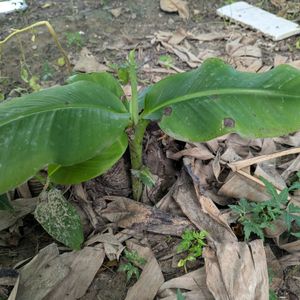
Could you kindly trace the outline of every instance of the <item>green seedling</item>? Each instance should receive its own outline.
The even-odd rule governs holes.
[[[127,282],[129,282],[133,275],[137,279],[139,279],[140,275],[140,271],[138,267],[136,265],[142,266],[146,264],[146,260],[144,258],[140,257],[136,251],[130,251],[125,249],[124,252],[125,255],[124,256],[125,262],[120,265],[118,271],[123,272],[125,272],[127,277]]]
[[[172,57],[168,55],[163,55],[159,57],[159,63],[160,63],[165,66],[165,67],[169,69],[170,68],[174,65],[174,62]]]
[[[180,259],[178,263],[178,267],[184,267],[184,268],[187,273],[186,265],[188,261],[194,261],[199,257],[202,255],[203,247],[206,245],[205,240],[208,234],[206,231],[201,231],[187,230],[182,234],[182,239],[177,249],[179,253],[180,252],[187,252],[187,256],[183,259]]]
[[[41,80],[42,79],[44,81],[52,80],[54,77],[55,71],[54,67],[53,67],[49,64],[50,63],[46,61],[43,65],[42,70]]]
[[[269,300],[277,300],[278,298],[276,293],[273,289],[269,288]],[[269,282],[269,286],[270,286],[273,280],[274,274],[273,270],[269,268],[268,269],[268,274]]]
[[[181,289],[177,289],[176,294],[176,296],[177,300],[185,300],[185,298],[181,291],[179,290]]]
[[[38,77],[34,75],[30,75],[29,71],[28,71],[27,67],[23,66],[22,66],[20,74],[22,80],[29,85],[30,89],[35,92],[36,92],[42,89],[38,82],[39,80],[39,78]]]
[[[263,178],[259,178],[264,182],[267,191],[270,195],[272,199],[257,203],[248,201],[245,199],[241,199],[238,205],[228,205],[232,210],[239,215],[238,221],[243,225],[245,240],[249,239],[252,232],[264,240],[264,234],[263,230],[266,228],[274,228],[273,222],[277,220],[282,219],[286,225],[289,232],[291,230],[291,226],[294,221],[300,226],[300,215],[296,215],[300,213],[300,208],[291,203],[289,205],[289,192],[300,189],[300,184],[298,181],[288,188],[283,189],[282,191],[278,193],[272,184]],[[291,233],[295,236],[299,237],[299,233]]]
[[[67,46],[70,47],[74,46],[78,48],[82,48],[84,44],[82,37],[83,36],[79,33],[81,32],[66,32],[65,34],[67,42]]]
[[[131,51],[125,64],[127,77],[131,86],[131,98],[127,98],[118,80],[108,73],[77,74],[69,78],[65,85],[57,86],[0,103],[0,194],[4,194],[34,176],[39,170],[47,168],[49,179],[52,183],[65,185],[81,183],[104,173],[112,167],[129,148],[132,176],[132,197],[138,201],[141,197],[145,181],[151,184],[143,162],[143,139],[148,124],[156,122],[162,131],[173,138],[181,141],[198,142],[206,141],[230,133],[237,133],[245,137],[269,137],[283,135],[300,129],[300,71],[288,65],[281,65],[265,73],[246,73],[237,71],[219,59],[208,59],[198,69],[170,76],[138,92],[137,66],[135,62],[135,52]],[[46,25],[65,59],[66,65],[69,66],[68,57],[61,47],[53,29],[48,22],[40,22],[13,33],[3,41],[0,41],[0,46],[17,33],[27,31],[37,26]],[[290,213],[294,206],[289,206]],[[123,82],[128,80],[123,76]]]
[[[4,94],[0,89],[0,102],[4,100],[5,99]]]

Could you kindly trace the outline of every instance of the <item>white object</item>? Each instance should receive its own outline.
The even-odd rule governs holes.
[[[297,24],[275,15],[264,10],[251,5],[243,1],[242,1],[231,4],[222,7],[217,10],[217,14],[223,17],[232,19],[237,22],[248,26],[262,32],[264,34],[271,37],[275,41],[281,40],[283,39],[300,33],[300,26]]]
[[[15,11],[24,10],[27,8],[27,3],[26,5],[25,1],[19,0],[11,0],[9,1],[4,1],[0,2],[0,15],[3,14],[7,14]]]

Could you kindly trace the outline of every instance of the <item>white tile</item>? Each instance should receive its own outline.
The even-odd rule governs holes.
[[[223,17],[228,18],[257,30],[270,37],[275,41],[281,40],[283,39],[300,33],[300,27],[298,24],[277,16],[264,10],[254,6],[242,1],[240,1],[220,8],[217,10],[217,14]]]

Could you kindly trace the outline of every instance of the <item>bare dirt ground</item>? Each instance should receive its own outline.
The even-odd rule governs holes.
[[[300,64],[299,37],[292,37],[279,42],[274,42],[259,33],[222,19],[216,15],[216,9],[229,1],[198,1],[188,0],[189,18],[184,19],[177,13],[167,13],[160,9],[159,1],[139,0],[110,1],[105,0],[42,1],[26,1],[29,7],[24,13],[16,13],[0,17],[0,41],[9,35],[13,29],[20,29],[39,21],[49,21],[53,27],[75,70],[83,72],[108,70],[114,74],[116,67],[124,63],[130,50],[137,49],[139,83],[141,87],[153,83],[170,74],[189,70],[196,67],[209,57],[220,57],[240,70],[252,72],[260,72],[268,70],[281,63],[290,63],[299,68]],[[0,50],[0,95],[5,98],[12,97],[31,91],[39,85],[43,88],[62,83],[70,75],[65,64],[61,62],[62,55],[45,27],[41,26],[19,35],[8,41]],[[83,185],[84,194],[92,205],[94,215],[89,212],[90,207],[80,204],[81,195],[77,188],[70,188],[70,198],[83,214],[86,238],[107,230],[107,221],[103,220],[102,211],[106,209],[106,216],[115,211],[107,205],[107,195],[114,196],[130,197],[131,193],[128,172],[128,158],[125,154],[124,159],[109,173]],[[150,206],[157,205],[161,209],[173,213],[179,210],[180,205],[162,204],[161,199],[166,199],[177,179],[181,177],[182,162],[165,157],[167,152],[174,153],[183,149],[186,145],[165,138],[154,125],[148,131],[144,161],[161,180],[159,186],[149,192],[143,199],[143,203]],[[182,218],[184,214],[180,212],[177,220],[169,219],[169,225],[179,226],[169,230],[165,215],[161,224],[165,226],[162,232],[155,228],[155,222],[143,227],[142,222],[135,223],[134,233],[127,228],[128,220],[121,227],[128,231],[123,234],[132,237],[142,245],[151,249],[155,256],[166,281],[184,275],[184,270],[176,267],[180,257],[176,252],[181,230],[186,226]],[[12,267],[21,261],[36,254],[53,241],[34,220],[29,214],[7,230],[0,231],[0,267]],[[125,274],[117,272],[118,260],[105,259],[83,299],[119,300],[125,298],[129,287],[134,285],[135,279],[127,282]],[[287,264],[285,269],[281,269],[275,274],[276,282],[274,289],[282,299],[300,299],[299,267]],[[300,9],[297,1],[261,1],[247,1],[291,20],[299,20]],[[288,254],[270,238],[267,243],[274,251],[278,258]],[[243,140],[243,148],[251,149],[258,155],[262,153],[262,144],[246,144]],[[126,240],[117,226],[111,222],[110,230],[122,241]],[[29,182],[31,196],[37,195],[40,188],[35,182]],[[203,259],[189,264],[189,270],[198,270],[203,264]],[[11,291],[11,286],[3,285],[0,295],[1,300]],[[130,210],[134,205],[121,199],[113,200]],[[271,149],[284,150],[283,142],[275,141]],[[216,202],[219,208],[228,203],[218,198]],[[211,184],[220,189],[220,181],[216,180]],[[161,292],[159,299],[177,299],[165,296]],[[34,86],[28,82],[30,78],[34,78]],[[197,299],[188,294],[186,299]],[[300,145],[288,143],[289,147]],[[155,159],[159,153],[160,160]],[[130,247],[131,240],[126,247]],[[166,67],[166,58],[169,63]]]

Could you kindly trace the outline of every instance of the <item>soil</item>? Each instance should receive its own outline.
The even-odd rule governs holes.
[[[168,53],[164,48],[150,42],[158,31],[174,31],[179,28],[200,33],[217,32],[225,32],[248,34],[249,30],[237,25],[231,24],[218,17],[215,12],[217,8],[230,1],[200,1],[187,0],[191,16],[186,22],[176,13],[166,13],[159,9],[159,0],[152,1],[146,0],[126,0],[122,1],[114,0],[81,0],[63,1],[43,0],[37,1],[29,0],[25,2],[30,6],[25,12],[12,14],[0,17],[0,41],[11,33],[13,29],[20,29],[36,22],[45,20],[49,21],[55,30],[59,40],[73,62],[77,62],[81,48],[86,47],[99,62],[107,66],[120,65],[125,61],[129,51],[135,47],[138,51],[138,64],[142,66],[147,64],[152,68],[157,68],[159,59],[163,55],[170,55],[173,59],[175,65],[183,70],[190,70],[189,66],[173,54]],[[33,90],[24,80],[23,68],[27,70],[29,77],[36,76],[39,84],[43,87],[62,84],[69,74],[65,66],[60,66],[57,61],[62,56],[50,35],[45,27],[39,27],[17,36],[6,43],[1,49],[0,72],[0,92],[6,97],[12,97]],[[20,233],[21,238],[14,248],[13,241],[9,249],[1,247],[0,252],[0,266],[11,266],[37,252],[46,244],[51,242],[51,238],[29,217],[24,220],[24,231]],[[174,181],[180,166],[164,158],[164,163],[158,162],[150,154],[160,152],[163,158],[167,150],[163,142],[161,133],[154,128],[154,140],[149,137],[148,153],[145,159],[152,171],[165,179],[163,187],[148,199],[149,203],[156,203],[167,191]],[[126,282],[126,278],[109,266],[105,272],[99,272],[88,293],[83,299],[124,299],[129,286]],[[263,62],[268,65],[272,65],[275,54],[285,55],[296,61],[300,57],[300,53],[296,46],[297,36],[276,43],[256,33],[256,38],[260,40]],[[100,194],[113,194],[127,197],[130,193],[130,181],[120,179],[120,185],[110,187],[108,182],[110,177],[106,175],[86,184],[90,199],[95,201]],[[218,52],[220,57],[226,57],[226,40],[219,39],[202,43],[195,41],[190,41],[191,49],[210,49]],[[267,1],[262,0],[256,1],[247,1],[259,6],[276,14],[281,9]],[[141,85],[151,83],[157,80],[158,73],[147,73],[140,71]],[[165,271],[168,279],[180,275],[182,271],[170,268],[166,263],[162,263],[162,267]],[[300,294],[299,286],[290,278],[298,276],[292,271],[293,277],[286,277],[286,282],[294,294]],[[122,8],[119,16],[114,16],[112,9]],[[298,15],[292,15],[291,18],[297,19]],[[172,146],[180,148],[180,143]],[[168,243],[176,243],[177,238]],[[166,74],[159,74],[160,79]]]

